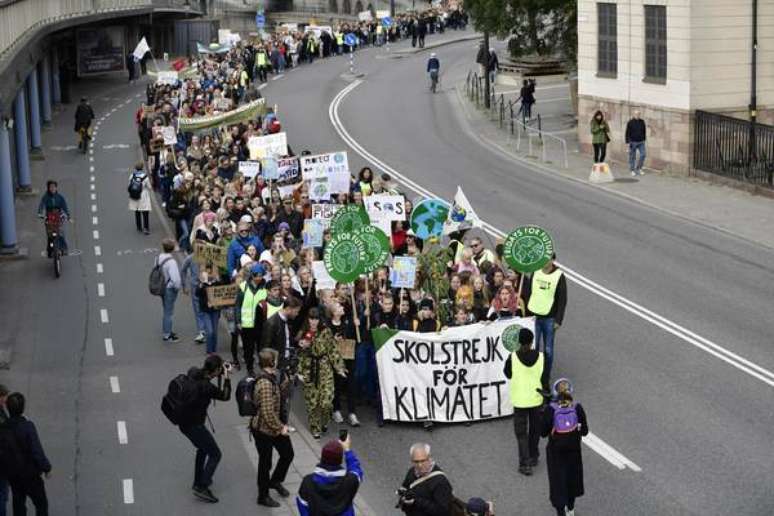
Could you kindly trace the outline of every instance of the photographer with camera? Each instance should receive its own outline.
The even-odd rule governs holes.
[[[221,452],[213,436],[205,426],[209,404],[212,400],[229,401],[231,392],[231,383],[229,377],[232,365],[223,362],[220,356],[214,354],[207,357],[202,368],[192,367],[186,375],[181,374],[170,382],[168,392],[162,402],[162,410],[173,423],[178,425],[181,432],[189,439],[196,449],[195,468],[193,492],[197,498],[212,503],[217,503],[218,499],[210,490],[213,475],[221,458]],[[210,381],[218,377],[218,387]],[[220,384],[221,377],[224,377],[222,388]]]
[[[305,516],[321,514],[341,516],[355,516],[353,502],[363,478],[363,472],[357,456],[351,448],[351,435],[344,429],[339,440],[331,440],[322,449],[320,462],[313,473],[305,476],[302,481],[296,500],[300,515]],[[342,459],[345,459],[346,467],[342,467]]]
[[[410,455],[413,466],[408,472],[398,492],[399,498],[396,508],[400,509],[409,516],[448,516],[451,511],[453,498],[451,485],[445,474],[432,458],[430,445],[425,443],[414,443],[410,449]]]
[[[273,508],[281,505],[269,495],[269,490],[274,488],[284,499],[291,493],[282,485],[294,457],[294,453],[288,426],[280,417],[284,394],[289,388],[291,383],[289,377],[277,369],[277,352],[270,348],[263,348],[258,355],[258,363],[260,370],[256,380],[253,398],[258,411],[256,416],[251,419],[250,426],[258,455],[258,472],[257,479],[258,493],[257,504]],[[279,457],[275,470],[271,472],[273,448],[277,450]]]

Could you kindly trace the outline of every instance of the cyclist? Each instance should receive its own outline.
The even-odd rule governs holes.
[[[44,219],[51,213],[57,213],[62,214],[64,219],[70,219],[70,213],[65,199],[62,195],[58,193],[58,183],[52,179],[47,182],[47,191],[42,197],[38,209],[38,217]],[[65,239],[64,229],[60,226],[58,234],[59,234],[60,241],[63,254],[67,254],[67,243]]]
[[[80,103],[77,108],[75,114],[75,132],[81,134],[79,133],[83,130],[85,134],[79,139],[79,149],[86,150],[85,148],[87,144],[88,132],[91,122],[95,117],[94,113],[86,97],[82,97]]]
[[[431,82],[431,91],[435,92],[438,80],[440,68],[440,63],[435,53],[431,53],[431,55],[427,63],[427,73],[429,74]]]

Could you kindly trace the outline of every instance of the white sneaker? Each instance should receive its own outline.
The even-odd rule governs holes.
[[[199,332],[197,336],[195,337],[194,341],[197,343],[203,343],[205,340],[205,336],[203,332]]]
[[[632,170],[631,172],[631,176],[634,177],[637,175],[636,171]]]
[[[349,424],[354,427],[359,427],[360,423],[356,415],[357,414],[351,413],[348,418],[349,420]]]
[[[342,415],[340,411],[337,410],[333,412],[333,418],[334,422],[338,424],[343,423],[344,420]]]
[[[574,509],[569,509],[565,508],[565,510],[566,516],[574,516]]]

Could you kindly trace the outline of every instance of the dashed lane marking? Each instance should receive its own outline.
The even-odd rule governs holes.
[[[101,263],[97,263],[96,265],[96,269],[98,274],[102,274],[104,271],[103,264]]]
[[[96,256],[101,256],[101,247],[99,246],[94,246],[95,257]]]
[[[94,240],[98,240],[100,237],[99,231],[97,230],[93,230],[93,238]]]
[[[123,485],[123,495],[125,504],[134,504],[134,498],[133,479],[123,479],[122,483]]]
[[[97,205],[93,204],[91,207],[91,211],[95,213],[97,212]]]
[[[100,318],[102,323],[105,324],[109,323],[109,317],[108,310],[104,308],[103,308],[101,309],[100,310]]]
[[[105,351],[107,356],[114,356],[114,351],[112,338],[106,338],[104,339]]]
[[[110,376],[109,380],[112,394],[113,393],[120,393],[120,387],[119,380],[117,376]]]
[[[94,225],[98,225],[98,217],[94,216],[92,218],[92,224]]]
[[[125,421],[117,421],[117,429],[118,439],[120,444],[124,445],[128,443],[128,436],[127,429]]]
[[[97,288],[99,298],[100,297],[104,297],[105,295],[105,287],[104,283],[98,283]]]

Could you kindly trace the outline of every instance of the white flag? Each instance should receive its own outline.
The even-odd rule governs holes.
[[[147,42],[145,37],[143,37],[136,47],[133,52],[133,56],[138,60],[142,59],[146,53],[150,51],[150,48]]]
[[[446,221],[444,225],[444,229],[443,234],[446,235],[464,229],[469,229],[472,227],[481,227],[482,224],[480,219],[472,207],[461,188],[458,186],[455,196]]]

